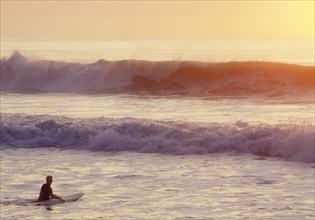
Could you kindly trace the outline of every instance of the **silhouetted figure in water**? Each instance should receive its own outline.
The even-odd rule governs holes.
[[[52,190],[51,185],[53,181],[53,177],[51,176],[47,176],[46,179],[46,183],[42,185],[39,197],[37,201],[38,202],[44,201],[52,199],[52,198],[57,199],[63,202],[66,202],[62,198],[56,195],[54,195]]]

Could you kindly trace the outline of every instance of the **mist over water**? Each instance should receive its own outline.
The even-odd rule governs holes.
[[[101,59],[110,61],[127,60],[170,61],[170,60],[185,61],[190,60],[194,61],[209,62],[251,61],[257,61],[278,62],[314,66],[314,50],[315,46],[313,40],[305,41],[301,41],[259,40],[179,40],[121,39],[61,39],[20,39],[9,38],[1,40],[1,56],[7,58],[11,56],[14,51],[18,51],[25,56],[37,60],[41,59],[81,63],[91,63]]]

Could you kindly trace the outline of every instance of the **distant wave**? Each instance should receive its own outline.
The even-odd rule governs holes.
[[[207,154],[219,152],[227,152],[231,151],[249,153],[264,156],[270,156],[281,157],[291,161],[311,162],[315,162],[314,141],[314,129],[313,125],[286,125],[250,124],[240,121],[233,123],[196,123],[164,121],[158,121],[128,118],[120,119],[98,118],[82,119],[78,119],[46,115],[38,116],[14,114],[1,114],[1,133],[0,142],[2,146],[22,148],[42,148],[53,147],[65,149],[82,149],[102,151],[133,151],[147,153],[180,154]]]
[[[16,51],[10,58],[1,58],[1,90],[13,92],[78,92],[97,93],[120,92],[132,92],[137,93],[146,92],[158,95],[163,94],[202,95],[202,96],[219,95],[225,96],[236,95],[242,95],[246,96],[257,95],[262,95],[272,97],[277,97],[285,95],[306,95],[313,94],[314,90],[314,66],[305,66],[290,64],[267,62],[242,62],[210,63],[187,61],[162,61],[158,62],[135,60],[108,61],[102,60],[89,64],[61,62],[62,61],[30,60]]]

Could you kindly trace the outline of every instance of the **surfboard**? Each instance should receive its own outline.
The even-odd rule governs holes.
[[[81,192],[82,193],[76,193],[68,196],[62,197],[60,197],[66,201],[64,202],[73,202],[78,200],[85,194]],[[52,199],[48,200],[39,202],[36,203],[39,205],[44,205],[48,206],[50,205],[59,204],[63,203],[63,202],[57,199]]]

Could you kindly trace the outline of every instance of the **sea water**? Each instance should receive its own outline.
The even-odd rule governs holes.
[[[1,42],[1,150],[1,219],[314,219],[314,161],[314,42],[262,42],[218,41],[184,42],[124,40],[87,40],[83,41],[7,39]],[[84,191],[84,197],[76,202],[48,207],[36,206],[32,202],[37,197],[46,175],[54,175],[53,192],[61,196]]]
[[[52,148],[26,149],[18,149],[6,148],[1,150],[1,219],[314,219],[314,165],[307,163],[286,162],[275,158],[263,158],[248,154],[229,153],[205,155],[192,155],[148,154],[132,152],[98,152],[82,150],[64,150]],[[27,203],[29,199],[34,199],[47,172],[54,175],[53,191],[59,195],[66,195],[79,191],[86,193],[82,199],[73,203],[67,203],[48,207],[36,206],[31,203]]]

